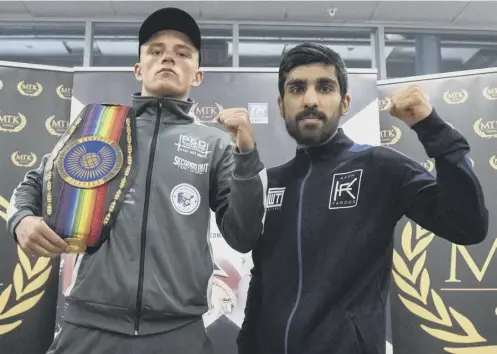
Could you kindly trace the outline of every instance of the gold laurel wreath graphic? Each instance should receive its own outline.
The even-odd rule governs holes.
[[[446,103],[451,104],[461,104],[466,102],[469,96],[468,92],[466,90],[462,89],[463,90],[458,91],[462,93],[462,98],[459,100],[455,101],[450,98],[450,90],[445,91],[443,94],[443,98]]]
[[[19,112],[18,112],[20,120],[21,118],[21,123],[13,129],[7,129],[0,127],[0,131],[2,131],[12,133],[19,132],[23,130],[27,123],[26,117],[22,114]]]
[[[427,322],[419,326],[433,337],[452,344],[454,347],[445,347],[444,351],[455,354],[491,354],[497,352],[497,346],[482,346],[487,340],[479,334],[472,322],[466,317],[451,307],[447,307],[438,293],[431,288],[429,272],[425,266],[427,250],[435,235],[413,223],[407,222],[401,236],[402,251],[404,258],[395,250],[393,256],[393,277],[396,284],[403,294],[398,295],[405,307],[416,316]],[[434,309],[429,306],[430,302],[434,305]],[[413,265],[411,269],[408,265]]]
[[[61,136],[64,134],[58,132],[54,129],[53,129],[51,125],[55,117],[54,115],[49,117],[48,117],[45,122],[45,126],[47,130],[51,135],[56,136]]]
[[[15,151],[15,152],[11,154],[11,161],[15,166],[19,167],[23,167],[28,168],[34,166],[36,163],[38,158],[35,153],[30,152],[29,155],[32,159],[29,163],[25,164],[22,164],[17,161],[16,158],[18,155],[19,151]]]
[[[0,336],[12,331],[21,325],[23,321],[19,316],[33,308],[43,296],[45,291],[35,293],[45,285],[49,278],[52,266],[49,258],[42,257],[38,258],[33,266],[24,251],[18,245],[17,250],[19,262],[15,267],[13,275],[13,284],[8,285],[0,294]],[[0,195],[0,207],[8,209],[8,202]],[[5,212],[1,210],[0,214],[2,218],[6,220],[7,216]],[[12,287],[15,291],[12,295]],[[7,306],[10,302],[12,306]]]
[[[496,100],[497,98],[497,96],[493,96],[493,93],[492,88],[491,90],[489,86],[486,86],[483,90],[482,92],[484,97],[488,100]]]
[[[395,137],[389,142],[383,143],[383,145],[388,146],[397,144],[400,140],[402,136],[402,132],[401,129],[395,126],[392,126],[392,128],[395,132]]]
[[[490,157],[489,162],[490,166],[495,169],[497,170],[497,155],[494,155]]]
[[[37,90],[33,92],[29,93],[23,90],[24,81],[20,81],[17,86],[18,92],[24,96],[35,97],[39,95],[40,95],[43,90],[43,86],[38,82],[36,82],[37,88]]]
[[[481,138],[488,139],[495,137],[497,136],[488,134],[481,130],[480,125],[483,120],[483,118],[479,118],[481,119],[476,120],[473,126],[474,130]]]

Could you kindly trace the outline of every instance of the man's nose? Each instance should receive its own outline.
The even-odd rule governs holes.
[[[165,63],[175,63],[173,54],[167,51],[165,51],[162,57],[162,62]]]
[[[304,106],[307,107],[314,107],[318,105],[318,96],[315,90],[311,88],[307,90],[304,97]]]

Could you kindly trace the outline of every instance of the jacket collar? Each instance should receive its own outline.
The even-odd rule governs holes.
[[[344,133],[342,128],[338,128],[334,137],[320,145],[308,147],[302,147],[297,149],[296,155],[299,156],[303,154],[306,154],[312,157],[321,158],[332,157],[337,155],[342,152],[350,149],[355,143]]]
[[[160,116],[161,122],[171,124],[186,124],[194,122],[195,118],[189,114],[194,102],[190,99],[184,101],[168,97],[159,97],[143,96],[139,93],[132,94],[132,102],[136,117],[150,117],[154,119],[156,118],[159,111],[160,111]]]

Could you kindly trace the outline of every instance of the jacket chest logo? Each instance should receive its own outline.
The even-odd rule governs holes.
[[[283,201],[283,199],[285,191],[285,187],[281,187],[279,188],[269,188],[266,201],[266,209],[269,210],[274,210],[281,209]]]
[[[359,198],[363,169],[340,173],[333,174],[333,179],[329,202],[329,210],[336,209],[351,208],[357,206]]]
[[[203,158],[207,158],[207,157],[211,152],[209,149],[209,144],[205,141],[198,138],[187,135],[181,134],[178,142],[174,144],[177,148],[177,151],[180,152],[188,153],[195,156]]]
[[[179,213],[183,215],[190,215],[196,212],[200,206],[201,200],[201,196],[198,190],[193,186],[189,184],[185,183],[181,183],[173,188],[170,196],[171,202],[175,210]]]

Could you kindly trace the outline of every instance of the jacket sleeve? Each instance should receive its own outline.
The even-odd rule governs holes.
[[[8,231],[14,238],[17,243],[17,237],[15,233],[15,230],[20,221],[27,216],[42,216],[42,197],[43,179],[45,166],[50,154],[44,155],[39,166],[35,169],[28,171],[25,176],[23,181],[14,189],[7,211],[7,227]]]
[[[429,157],[434,158],[437,174],[435,178],[418,163],[402,155],[400,164],[401,182],[399,197],[400,206],[399,210],[409,218],[424,228],[445,239],[456,244],[465,245],[477,244],[484,240],[488,232],[489,217],[485,204],[483,191],[479,181],[472,168],[467,155],[470,150],[469,144],[465,138],[441,119],[434,109],[428,118],[412,126]]]
[[[232,144],[228,143],[216,168],[215,177],[212,181],[210,200],[210,206],[216,215],[216,220],[219,230],[230,247],[239,252],[246,253],[252,250],[263,230],[265,215],[265,202],[267,186],[267,176],[265,167],[260,160],[257,148],[248,153],[240,153],[234,149]]]
[[[238,350],[238,354],[251,354],[256,353],[253,348],[257,348],[256,343],[257,340],[254,334],[257,324],[257,318],[261,308],[262,297],[261,270],[258,258],[257,257],[257,248],[252,253],[252,257],[254,265],[251,271],[251,278],[247,294],[247,298],[244,313],[244,320],[237,338]]]

